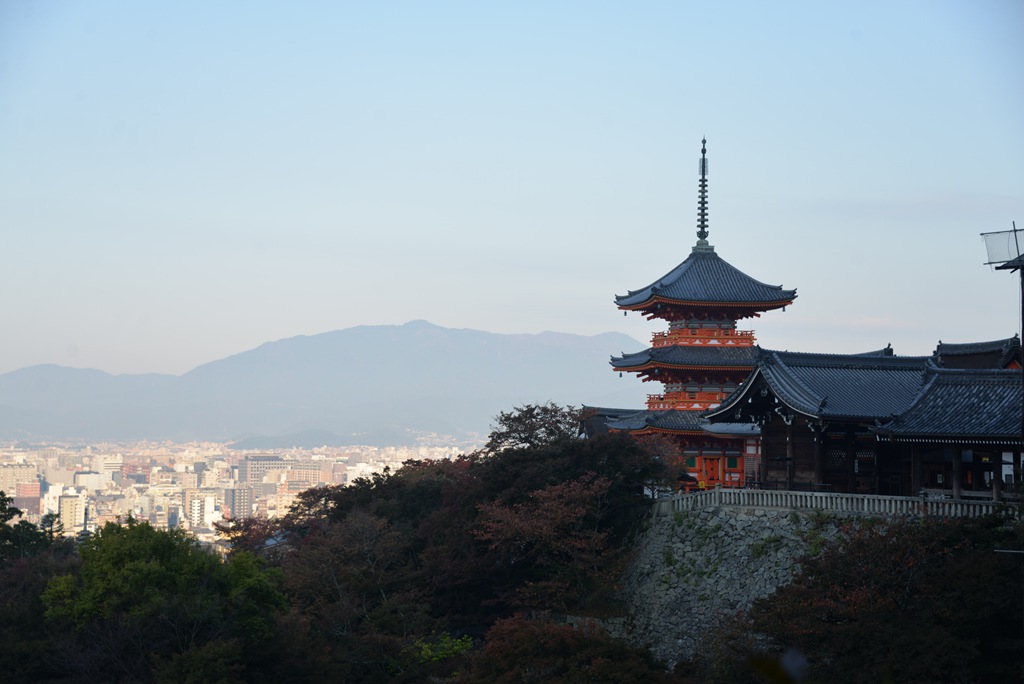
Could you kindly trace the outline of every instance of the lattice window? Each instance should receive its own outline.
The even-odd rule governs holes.
[[[827,449],[825,455],[825,468],[829,470],[844,470],[846,458],[846,454],[845,449],[833,448],[831,449]]]

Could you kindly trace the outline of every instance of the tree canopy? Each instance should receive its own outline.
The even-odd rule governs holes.
[[[615,434],[585,440],[575,437],[573,409],[549,405],[521,407],[499,417],[487,448],[449,460],[417,461],[343,485],[313,488],[298,495],[288,514],[279,519],[234,519],[219,526],[232,550],[223,558],[180,530],[161,530],[134,519],[108,524],[79,544],[60,538],[58,518],[39,527],[20,521],[10,499],[0,494],[0,625],[0,669],[10,681],[219,682],[292,681],[313,682],[742,682],[787,681],[786,663],[806,664],[807,681],[1011,681],[1023,666],[1021,559],[993,553],[996,548],[1021,548],[1020,527],[999,519],[850,524],[839,538],[806,558],[793,582],[762,601],[709,641],[708,650],[670,674],[644,648],[613,639],[598,626],[598,619],[626,615],[615,589],[650,504],[642,492],[675,475],[666,465],[668,445]]]
[[[1024,614],[1020,557],[997,553],[996,549],[1020,549],[1020,526],[997,517],[965,519],[907,519],[850,521],[838,538],[826,545],[820,554],[806,557],[793,581],[755,603],[750,612],[724,631],[721,649],[707,655],[698,671],[705,682],[755,682],[754,671],[768,671],[785,657],[801,659],[806,667],[806,680],[845,683],[892,682],[1016,682],[1024,668],[1024,636],[1020,627]]]
[[[56,633],[66,669],[72,676],[95,680],[132,681],[244,681],[246,669],[257,667],[275,632],[274,615],[285,603],[277,586],[278,576],[252,555],[241,551],[225,562],[182,530],[159,530],[146,523],[130,519],[123,524],[108,523],[79,547],[80,564],[76,571],[52,577],[42,595],[47,618]]]

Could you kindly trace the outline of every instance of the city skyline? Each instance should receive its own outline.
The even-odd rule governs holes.
[[[1020,330],[1017,278],[989,269],[980,235],[1019,223],[1024,184],[1023,6],[1010,0],[979,3],[734,4],[647,3],[629,8],[577,3],[484,7],[458,2],[371,7],[185,2],[162,8],[114,1],[83,4],[6,3],[0,9],[0,290],[0,374],[42,363],[126,373],[179,373],[275,340],[365,325],[397,325],[412,320],[499,333],[626,333],[643,344],[654,324],[616,311],[613,296],[645,286],[686,258],[696,238],[699,140],[708,140],[710,241],[723,258],[758,280],[799,291],[792,308],[743,322],[766,348],[853,353],[892,344],[898,354],[929,354],[937,343],[1007,338]]]

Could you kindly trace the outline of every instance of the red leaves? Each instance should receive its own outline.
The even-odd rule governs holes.
[[[530,495],[527,501],[511,506],[499,503],[479,503],[480,521],[473,531],[475,537],[488,543],[490,549],[499,553],[502,562],[509,566],[526,566],[546,570],[547,579],[526,583],[519,591],[520,598],[530,606],[550,602],[559,607],[578,597],[586,581],[591,579],[599,557],[606,547],[607,533],[598,529],[605,495],[611,486],[611,480],[590,472],[579,478],[543,488]]]
[[[472,533],[479,539],[489,543],[492,550],[505,549],[511,551],[516,549],[533,548],[535,553],[561,555],[568,553],[587,551],[598,551],[603,548],[605,535],[595,529],[600,515],[603,497],[611,486],[610,480],[588,473],[580,478],[550,486],[532,493],[526,502],[510,506],[499,503],[482,503],[477,505],[482,519]]]
[[[518,616],[497,621],[487,634],[484,649],[474,657],[470,671],[457,677],[456,681],[462,684],[506,682],[613,682],[647,684],[680,680],[669,675],[648,655],[611,638],[602,630],[592,625],[574,626],[530,619]]]
[[[1011,638],[1019,641],[1020,593],[1002,591],[1016,580],[1019,587],[1019,570],[1001,566],[993,551],[1010,533],[995,520],[975,519],[971,520],[895,520],[882,523],[863,522],[846,528],[838,542],[828,546],[819,557],[807,559],[794,582],[755,604],[751,612],[753,632],[769,635],[778,647],[796,647],[811,660],[811,679],[825,681],[956,681],[965,672],[1004,668],[1010,671],[1021,663],[984,655],[986,650]],[[964,681],[1005,681],[999,677],[962,676]]]

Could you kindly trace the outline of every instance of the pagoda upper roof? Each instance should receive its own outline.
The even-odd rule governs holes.
[[[1022,383],[1020,370],[986,369],[948,369],[929,364],[925,382],[907,409],[898,416],[876,429],[877,434],[899,441],[957,440],[976,443],[980,442],[1019,443],[1021,436]]]
[[[671,345],[671,346],[649,348],[642,351],[617,357],[612,357],[611,364],[616,369],[633,369],[653,366],[672,367],[694,367],[750,370],[756,364],[760,350],[756,347],[714,345],[684,346]]]
[[[709,418],[729,419],[738,406],[749,399],[755,387],[766,385],[779,402],[797,413],[816,418],[861,419],[886,419],[899,414],[911,404],[922,386],[925,366],[930,357],[904,357],[881,353],[863,354],[823,354],[792,352],[764,351],[753,374],[718,407],[708,413]]]
[[[784,290],[781,285],[769,285],[753,279],[718,256],[713,247],[698,245],[684,261],[658,280],[643,288],[616,297],[617,307],[624,309],[642,309],[660,302],[707,307],[712,305],[725,306],[732,305],[764,311],[782,307],[791,303],[796,297],[796,290]]]

